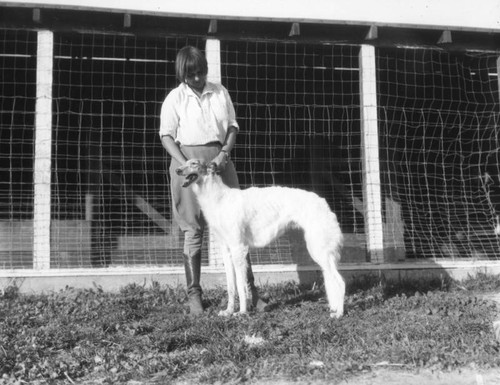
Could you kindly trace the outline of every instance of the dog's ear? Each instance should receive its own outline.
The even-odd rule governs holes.
[[[207,166],[207,170],[208,174],[218,174],[219,172],[219,170],[217,164],[214,162],[210,162]]]

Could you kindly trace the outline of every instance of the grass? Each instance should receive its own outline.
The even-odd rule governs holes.
[[[0,299],[0,384],[22,383],[39,384],[75,383],[118,384],[133,380],[151,384],[161,384],[182,381],[197,383],[237,383],[262,379],[325,380],[333,381],[348,378],[382,365],[403,370],[415,370],[426,368],[445,370],[469,367],[492,368],[500,367],[500,343],[495,340],[491,324],[499,312],[496,304],[482,299],[482,293],[500,290],[499,276],[480,275],[459,283],[451,281],[422,281],[385,282],[373,277],[365,277],[349,282],[345,316],[338,320],[329,319],[323,291],[290,283],[264,287],[260,290],[272,305],[272,312],[241,317],[223,318],[216,316],[224,301],[225,293],[222,289],[206,291],[204,301],[208,309],[205,315],[195,318],[189,316],[184,305],[186,298],[182,288],[165,287],[155,284],[149,286],[133,285],[125,287],[118,293],[107,293],[98,288],[91,290],[70,289],[46,295],[21,295],[15,287],[8,288]]]

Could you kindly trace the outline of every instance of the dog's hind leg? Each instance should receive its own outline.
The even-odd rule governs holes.
[[[233,314],[235,307],[236,285],[235,267],[234,267],[232,258],[229,250],[223,243],[219,242],[221,249],[226,276],[228,298],[227,307],[226,309],[219,312],[219,316],[229,316]]]
[[[326,293],[330,309],[330,316],[333,318],[339,318],[343,315],[344,307],[345,287],[345,283],[342,277],[339,273],[336,266],[335,257],[330,253],[324,253],[322,257],[317,259],[313,258],[321,267],[323,274]]]
[[[343,315],[345,291],[345,284],[342,276],[338,273],[337,266],[337,262],[340,258],[338,249],[338,245],[332,244],[330,236],[317,232],[310,231],[303,234],[305,238],[308,250],[312,258],[322,269],[327,297],[330,309],[330,316],[337,319]]]
[[[330,316],[333,318],[339,318],[343,315],[344,309],[345,283],[342,277],[338,272],[334,258],[332,255],[328,255],[328,260],[324,269],[323,270],[325,286],[326,291],[330,309]]]

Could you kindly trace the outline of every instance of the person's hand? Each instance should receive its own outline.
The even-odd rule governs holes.
[[[228,162],[228,156],[227,152],[223,151],[222,151],[211,161],[217,166],[217,170],[220,172],[224,171],[226,166]]]

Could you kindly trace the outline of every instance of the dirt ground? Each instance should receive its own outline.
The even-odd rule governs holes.
[[[476,371],[468,369],[446,373],[442,372],[420,371],[420,373],[413,373],[401,372],[388,369],[375,370],[371,373],[354,378],[348,381],[339,383],[339,385],[403,385],[496,385],[500,384],[500,369],[484,371]]]
[[[328,381],[315,380],[306,382],[302,381],[298,382],[294,381],[276,379],[245,382],[245,384],[254,385],[360,385],[500,385],[500,369],[492,369],[487,371],[467,369],[450,372],[433,372],[429,370],[422,370],[417,373],[412,373],[407,371],[388,368],[380,368],[369,373],[356,376],[350,379],[335,383]],[[175,385],[193,385],[190,383],[184,382],[180,382]],[[137,385],[143,383],[135,382],[127,385]]]
[[[348,380],[333,384],[329,381],[313,381],[305,383],[301,381],[301,385],[400,385],[500,385],[500,369],[484,371],[477,371],[468,369],[451,372],[441,372],[421,371],[418,373],[413,373],[385,368],[372,371],[369,373],[354,377]],[[298,382],[282,381],[278,380],[276,381],[251,382],[252,385],[294,385]]]

